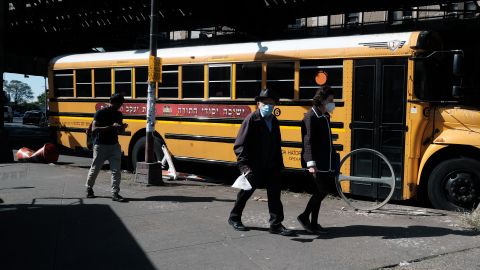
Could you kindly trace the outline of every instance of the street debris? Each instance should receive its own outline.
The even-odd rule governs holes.
[[[52,163],[58,161],[59,153],[57,148],[54,144],[50,143],[46,143],[43,147],[34,152],[34,151],[26,147],[23,147],[17,151],[16,155],[18,162],[27,162],[48,163]]]

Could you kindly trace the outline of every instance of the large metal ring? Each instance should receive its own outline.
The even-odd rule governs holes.
[[[337,190],[339,194],[346,203],[352,207],[358,210],[362,210],[369,211],[378,209],[385,205],[392,198],[395,188],[395,174],[393,168],[387,158],[381,153],[375,150],[366,148],[361,148],[352,151],[345,156],[341,161],[339,167],[339,171],[341,168],[345,161],[353,155],[362,152],[367,152],[375,154],[381,158],[388,166],[392,175],[389,177],[374,178],[357,176],[348,176],[340,174],[336,177],[335,182]],[[371,207],[362,207],[354,205],[343,193],[341,187],[341,181],[353,181],[361,182],[380,183],[389,185],[391,189],[389,195],[382,202]]]

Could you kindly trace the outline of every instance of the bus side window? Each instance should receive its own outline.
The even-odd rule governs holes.
[[[299,99],[311,99],[314,95],[319,86],[315,81],[315,77],[319,71],[327,72],[327,84],[331,87],[334,92],[335,99],[343,99],[343,60],[301,60],[300,63],[300,88]]]
[[[77,69],[75,75],[76,73],[76,96],[79,97],[92,97],[92,78],[91,74],[92,74],[90,69]]]
[[[294,62],[269,62],[267,65],[267,87],[275,93],[279,98],[284,99],[294,99],[294,77],[295,71],[294,66]]]
[[[160,98],[178,98],[178,66],[176,65],[164,65],[162,68],[162,82],[158,84],[158,95],[156,95]]]
[[[132,97],[132,68],[116,68],[115,71],[115,93],[119,93],[121,94],[125,97]]]
[[[111,95],[111,70],[108,68],[98,68],[100,69],[95,69],[94,73],[94,77],[95,83],[94,81],[95,89],[95,97],[110,97]]]
[[[145,98],[147,97],[148,83],[148,67],[136,67],[135,70],[135,88],[136,98]]]
[[[55,97],[73,97],[74,91],[73,92],[74,87],[73,82],[73,70],[66,70],[62,71],[54,71],[54,93]]]
[[[262,63],[236,63],[236,98],[253,98],[258,95],[261,88],[262,78]]]
[[[209,98],[231,98],[231,64],[216,64],[214,65],[209,65]]]
[[[182,82],[183,98],[204,98],[204,65],[184,65],[182,68]]]

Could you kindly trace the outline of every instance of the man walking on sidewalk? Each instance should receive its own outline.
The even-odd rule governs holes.
[[[228,222],[235,230],[242,231],[248,230],[241,222],[242,213],[245,207],[246,203],[260,183],[264,183],[266,187],[268,199],[268,205],[270,216],[270,233],[286,236],[296,235],[293,231],[286,228],[281,223],[284,218],[283,208],[281,200],[281,189],[280,182],[281,172],[284,167],[281,149],[281,137],[279,125],[277,118],[272,114],[275,104],[278,103],[278,98],[273,95],[270,90],[264,88],[256,98],[258,109],[246,117],[241,126],[234,144],[234,149],[241,172],[245,174],[252,187],[252,190],[240,190],[237,196],[237,199],[229,217]]]
[[[127,201],[123,197],[119,195],[121,176],[121,148],[118,142],[118,133],[124,131],[127,126],[128,125],[123,123],[123,115],[119,110],[124,102],[124,97],[119,94],[114,94],[110,99],[110,106],[99,110],[96,113],[92,125],[93,145],[93,160],[88,175],[86,184],[87,188],[87,198],[94,198],[93,186],[100,170],[107,159],[109,162],[111,173],[112,197],[113,201],[123,202]]]

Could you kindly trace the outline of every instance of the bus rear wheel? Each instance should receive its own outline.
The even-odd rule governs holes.
[[[428,183],[428,192],[429,200],[435,208],[456,211],[472,210],[479,202],[480,196],[480,161],[468,158],[457,158],[444,161],[438,164],[431,173]]]
[[[146,137],[144,136],[139,139],[135,144],[132,149],[131,159],[133,171],[134,169],[135,171],[137,162],[141,162],[145,161],[145,153]],[[156,161],[160,161],[163,159],[164,155],[162,150],[162,146],[164,142],[161,138],[155,137],[154,138],[154,160]]]

